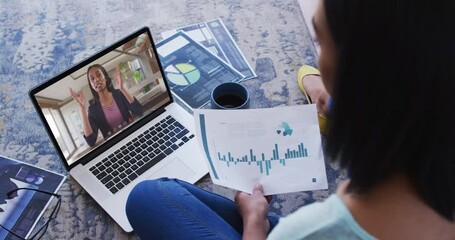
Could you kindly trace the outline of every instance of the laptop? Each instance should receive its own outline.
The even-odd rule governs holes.
[[[144,27],[94,55],[30,90],[29,95],[63,163],[70,174],[121,227],[125,232],[131,232],[132,228],[126,216],[125,208],[127,197],[134,186],[141,181],[163,177],[176,178],[194,183],[209,172],[194,132],[194,120],[192,115],[174,101],[159,60],[158,54],[149,29]]]

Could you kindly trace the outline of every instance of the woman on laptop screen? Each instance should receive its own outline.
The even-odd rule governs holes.
[[[87,69],[87,76],[88,84],[94,97],[89,103],[88,111],[86,111],[86,104],[84,96],[82,92],[78,95],[74,90],[70,88],[71,97],[80,105],[83,121],[84,138],[89,146],[94,146],[98,136],[98,130],[100,130],[104,138],[106,138],[119,130],[128,124],[132,122],[134,117],[142,115],[143,111],[142,106],[137,99],[130,94],[123,85],[122,78],[119,70],[117,67],[117,75],[114,79],[118,89],[114,88],[112,81],[104,67],[98,64],[94,64]]]

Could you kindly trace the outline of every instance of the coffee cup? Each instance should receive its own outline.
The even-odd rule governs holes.
[[[211,99],[211,109],[245,109],[249,108],[249,94],[247,89],[242,85],[238,83],[232,82],[225,82],[227,83],[222,83],[217,86],[212,90]]]

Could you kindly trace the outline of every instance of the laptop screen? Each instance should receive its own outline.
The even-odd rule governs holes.
[[[43,122],[61,157],[65,159],[67,169],[82,159],[91,159],[96,154],[117,142],[161,112],[172,100],[167,84],[163,77],[161,68],[154,43],[148,28],[143,28],[102,51],[31,90],[30,96]]]

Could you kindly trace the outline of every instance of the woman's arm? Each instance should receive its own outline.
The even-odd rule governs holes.
[[[123,82],[122,75],[118,66],[116,66],[116,71],[117,75],[115,76],[114,77],[116,84],[118,88],[123,94],[127,100],[130,104],[134,102],[135,98],[129,93],[127,89],[125,89]]]
[[[119,89],[131,105],[133,103],[135,99],[123,86],[123,83],[121,88],[119,88]]]
[[[81,107],[81,111],[82,115],[84,130],[84,135],[87,136],[91,135],[93,132],[93,130],[91,126],[88,118],[88,114],[85,108]]]
[[[258,184],[254,187],[252,195],[242,192],[237,192],[235,199],[236,204],[239,212],[242,217],[243,221],[243,240],[258,239],[266,239],[268,232],[270,228],[270,224],[267,217],[269,210],[268,200],[266,198],[263,194],[263,190],[262,185]]]
[[[70,92],[70,93],[72,97],[80,107],[82,116],[83,123],[83,127],[84,135],[87,136],[91,135],[93,132],[92,128],[89,122],[88,115],[86,108],[86,105],[84,96],[82,90],[79,95],[71,88],[69,88]]]
[[[118,88],[123,95],[126,100],[128,104],[126,104],[127,107],[129,111],[131,111],[134,115],[138,116],[142,115],[143,111],[142,105],[140,104],[138,100],[131,95],[125,87],[124,87],[121,73],[117,65],[116,70],[117,68],[117,74],[114,78],[118,87]]]
[[[96,144],[96,141],[98,137],[98,132],[99,128],[96,120],[94,117],[94,111],[97,111],[94,109],[90,110],[90,107],[89,110],[90,113],[85,112],[86,115],[88,115],[84,117],[84,128],[89,128],[92,130],[90,134],[87,134],[84,130],[84,137],[88,145],[92,147],[93,146]]]

